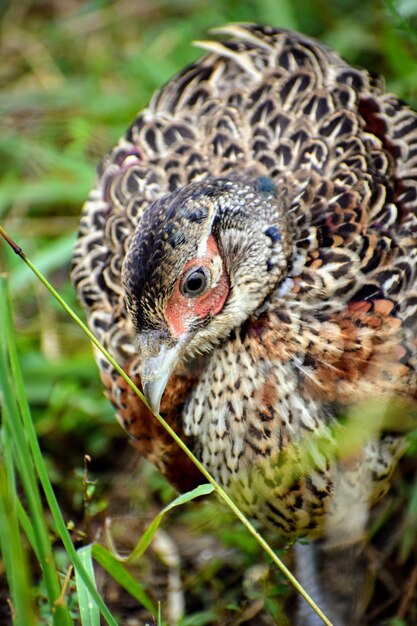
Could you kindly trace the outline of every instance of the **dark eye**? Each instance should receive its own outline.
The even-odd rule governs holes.
[[[195,297],[201,295],[207,288],[209,281],[209,274],[207,270],[202,267],[198,267],[190,270],[185,276],[182,282],[181,289],[183,295],[190,297]]]

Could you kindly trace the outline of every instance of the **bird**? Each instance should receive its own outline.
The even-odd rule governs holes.
[[[147,408],[98,350],[95,355],[103,383],[120,421],[140,451],[182,492],[206,480],[151,413],[160,413],[246,514],[290,543],[302,538],[327,550],[349,550],[362,542],[371,507],[386,495],[396,464],[407,448],[407,433],[414,427],[416,414],[417,226],[417,113],[385,88],[383,79],[350,65],[328,47],[300,33],[258,24],[231,24],[214,30],[217,40],[197,42],[206,55],[166,82],[99,165],[96,183],[84,206],[72,266],[72,279],[92,332],[144,392]],[[353,624],[351,608],[339,613],[328,605],[335,624]],[[306,608],[299,624],[317,624]],[[304,572],[314,558],[299,556]]]

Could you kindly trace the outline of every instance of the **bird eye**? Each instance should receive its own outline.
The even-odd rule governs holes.
[[[186,296],[191,297],[195,297],[201,295],[207,288],[209,281],[209,274],[207,270],[203,267],[198,267],[190,270],[185,276],[182,282],[181,287],[181,292]]]

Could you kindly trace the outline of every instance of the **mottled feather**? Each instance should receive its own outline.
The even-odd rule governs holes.
[[[72,275],[92,331],[132,377],[139,383],[140,357],[137,353],[136,334],[146,315],[145,300],[135,300],[137,291],[145,291],[151,309],[163,284],[168,298],[181,253],[187,257],[187,224],[200,225],[206,218],[204,204],[179,216],[178,191],[185,187],[184,207],[195,189],[205,191],[219,179],[228,182],[236,195],[275,194],[280,204],[279,224],[263,224],[265,246],[280,245],[279,273],[272,270],[267,294],[249,316],[216,342],[216,319],[206,323],[206,349],[196,342],[168,385],[161,409],[164,415],[216,477],[231,491],[245,511],[280,529],[288,537],[319,534],[337,524],[340,514],[336,492],[342,492],[346,508],[363,499],[365,508],[385,494],[396,462],[405,449],[404,436],[416,397],[417,231],[417,115],[365,71],[352,68],[328,48],[306,37],[283,30],[253,25],[232,25],[217,31],[230,39],[199,44],[210,53],[166,83],[99,166],[97,182],[83,210]],[[95,355],[108,393],[124,426],[137,441],[138,446],[181,490],[199,482],[200,477],[102,356]],[[365,423],[376,399],[380,404],[379,430],[371,425],[363,447],[345,456],[336,445],[343,422],[362,407]],[[229,257],[246,252],[236,248],[231,224],[222,240],[226,269]],[[177,249],[179,256],[166,265],[154,261],[165,245]],[[125,289],[122,284],[122,267],[134,259],[148,259],[136,272],[127,266]],[[394,399],[399,405],[394,422],[384,423]],[[166,300],[161,299],[153,321],[163,317]],[[135,231],[143,249],[133,254]],[[238,219],[230,207],[228,220]],[[176,207],[170,215],[168,197]],[[132,315],[126,311],[126,294]]]

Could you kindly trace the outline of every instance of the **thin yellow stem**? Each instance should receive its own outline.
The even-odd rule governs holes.
[[[196,466],[214,488],[216,492],[253,536],[276,565],[288,579],[294,587],[327,626],[333,626],[329,620],[282,561],[278,557],[270,546],[262,536],[255,528],[221,486],[216,481],[193,453],[188,448],[182,440],[161,415],[153,413],[143,394],[136,385],[94,335],[41,273],[26,256],[23,251],[13,240],[0,225],[0,233],[16,254],[18,254],[37,277],[94,344],[142,401]]]

